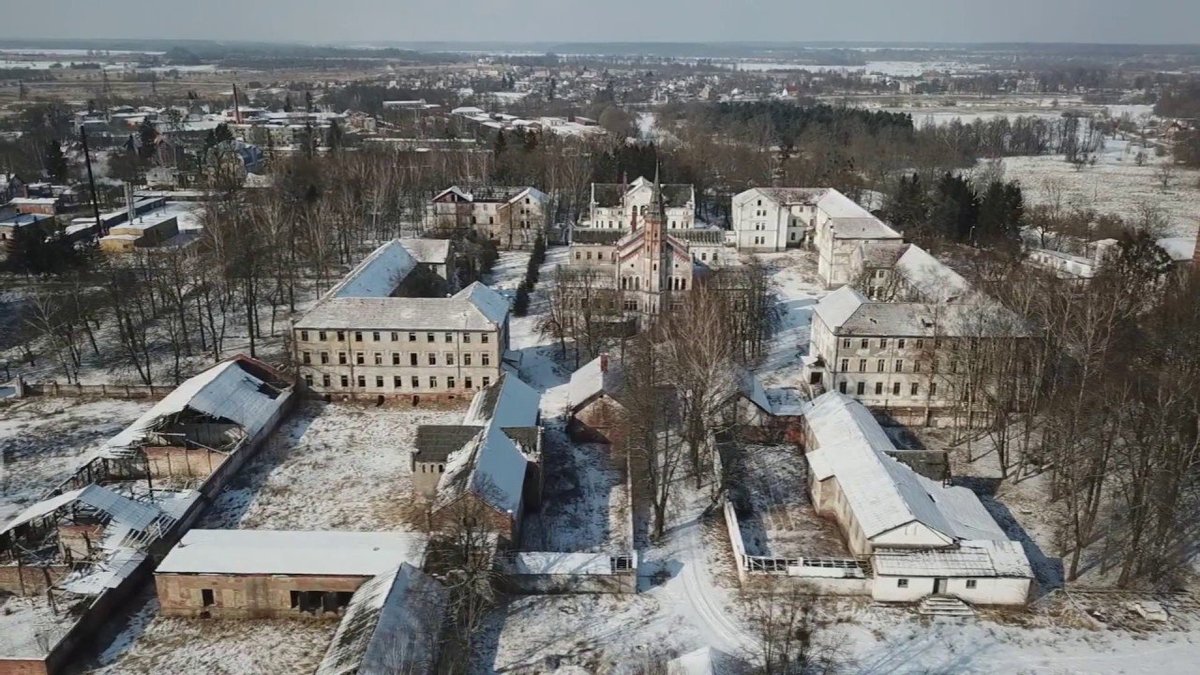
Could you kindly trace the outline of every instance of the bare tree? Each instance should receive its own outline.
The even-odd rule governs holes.
[[[756,638],[754,658],[761,666],[759,671],[766,675],[802,675],[836,672],[847,663],[843,648],[826,633],[828,622],[817,615],[820,598],[813,589],[791,579],[766,582],[766,586],[747,589],[742,597],[751,618],[750,625]]]

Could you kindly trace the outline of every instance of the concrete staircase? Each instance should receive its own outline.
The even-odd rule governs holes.
[[[946,595],[932,595],[922,599],[918,605],[918,614],[925,616],[970,617],[975,616],[975,611],[968,605],[957,597]]]

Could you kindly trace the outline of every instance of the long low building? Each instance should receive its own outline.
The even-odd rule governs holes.
[[[805,411],[804,446],[809,469],[809,488],[816,511],[836,521],[852,554],[870,558],[873,571],[872,596],[880,601],[915,601],[931,595],[953,595],[972,603],[1005,605],[1024,604],[1029,597],[1034,575],[1021,543],[1010,539],[971,490],[947,485],[925,478],[888,454],[896,450],[883,428],[863,405],[835,391],[814,399]]]
[[[415,533],[393,532],[228,530],[192,530],[168,553],[154,574],[161,611],[166,616],[203,616],[249,618],[296,616],[310,614],[317,616],[340,615],[360,586],[404,562],[420,568],[424,557],[425,537]]]
[[[411,397],[414,403],[429,399],[454,399],[470,396],[499,380],[501,361],[509,345],[509,300],[478,282],[449,297],[401,297],[423,264],[397,239],[378,248],[293,325],[293,349],[299,375],[310,391],[333,396]]]

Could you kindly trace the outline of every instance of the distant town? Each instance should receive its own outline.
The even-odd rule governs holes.
[[[1200,560],[1200,47],[1123,45],[427,44],[349,47],[246,43],[20,39],[0,47],[0,675],[209,673],[654,675],[939,672],[1186,672],[1200,657]]]

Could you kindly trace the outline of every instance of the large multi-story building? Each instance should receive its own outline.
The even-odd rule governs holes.
[[[812,316],[810,345],[804,371],[808,385],[816,392],[835,390],[903,423],[924,424],[945,421],[963,402],[960,368],[967,369],[971,352],[967,346],[983,340],[1016,340],[1028,335],[1016,317],[999,306],[979,297],[972,303],[904,302],[875,302],[848,285],[818,301]]]
[[[851,199],[831,188],[753,188],[735,196],[732,201],[732,216],[734,237],[738,250],[765,251],[780,251],[785,248],[808,244],[818,253],[818,271],[827,288],[840,286],[853,280],[851,262],[854,251],[865,242],[902,242],[902,236]]]
[[[480,235],[496,242],[499,247],[510,249],[532,247],[538,236],[543,233],[548,223],[549,195],[533,187],[490,187],[468,191],[453,185],[437,194],[431,200],[427,209],[427,227],[432,229],[473,230]]]
[[[686,230],[696,227],[696,204],[694,187],[689,184],[659,184],[657,178],[652,181],[640,176],[630,184],[592,183],[588,220],[582,227],[593,229],[632,231],[640,217],[642,221],[653,204],[658,206],[665,227],[670,230]]]
[[[378,248],[293,325],[293,353],[299,375],[311,391],[334,396],[412,397],[417,402],[428,399],[454,399],[471,395],[497,381],[509,339],[507,299],[478,282],[447,298],[399,297],[420,263],[397,239]]]

